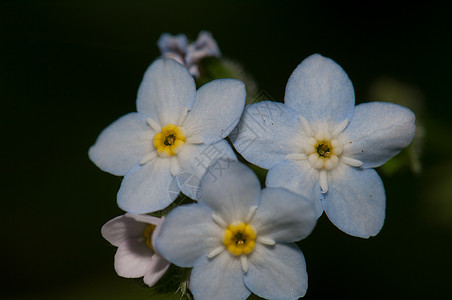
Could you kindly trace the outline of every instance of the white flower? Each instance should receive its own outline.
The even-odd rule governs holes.
[[[193,267],[190,279],[190,288],[196,299],[246,299],[252,292],[261,297],[272,299],[297,299],[305,294],[307,289],[307,274],[304,256],[294,242],[302,239],[309,235],[316,223],[315,209],[310,201],[285,189],[277,188],[266,188],[261,191],[260,184],[255,174],[243,164],[236,162],[231,162],[227,169],[215,173],[217,179],[208,172],[202,180],[203,193],[198,203],[180,206],[169,213],[156,240],[157,251],[168,260],[181,267]]]
[[[155,252],[154,244],[155,238],[160,230],[163,219],[158,218],[146,215],[138,215],[126,214],[115,218],[106,223],[102,228],[101,232],[103,237],[113,245],[118,247],[115,257],[114,267],[118,275],[127,278],[136,278],[143,277],[145,283],[151,287],[163,276],[171,264]]]
[[[353,85],[344,70],[332,60],[316,54],[307,58],[294,70],[287,84],[285,96],[285,104],[267,101],[253,104],[247,107],[232,141],[237,150],[247,160],[263,168],[269,169],[265,184],[270,187],[282,187],[306,196],[314,201],[319,217],[324,210],[327,216],[338,228],[351,235],[365,238],[376,235],[383,225],[385,216],[385,191],[381,180],[374,168],[383,164],[411,142],[415,131],[415,116],[409,109],[392,103],[372,102],[355,106]]]
[[[104,130],[89,151],[89,156],[94,163],[103,170],[119,176],[125,176],[118,193],[118,206],[128,212],[140,214],[160,210],[166,207],[176,198],[180,191],[195,198],[200,179],[215,160],[221,157],[236,159],[234,152],[224,139],[236,125],[243,110],[246,96],[244,84],[240,80],[230,79],[215,80],[203,86],[196,92],[194,79],[182,65],[171,59],[158,59],[147,70],[138,91],[137,104],[137,112],[128,114],[118,119]],[[191,179],[191,184],[184,184],[187,176]]]
[[[210,32],[205,31],[201,31],[196,41],[190,44],[187,43],[187,38],[184,34],[174,35],[174,36],[167,33],[162,34],[157,43],[163,57],[167,58],[171,58],[186,66],[192,75],[196,77],[200,76],[198,67],[198,63],[205,57],[220,57],[221,53],[217,44]]]

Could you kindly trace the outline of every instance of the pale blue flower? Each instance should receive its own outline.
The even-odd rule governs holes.
[[[158,59],[147,70],[138,91],[137,102],[137,112],[130,113],[118,119],[104,130],[89,151],[89,156],[94,163],[103,170],[119,176],[124,176],[117,196],[119,207],[125,211],[138,214],[151,212],[163,209],[175,199],[180,191],[193,197],[199,185],[199,181],[211,164],[221,157],[236,159],[234,152],[224,139],[236,125],[243,110],[246,96],[244,84],[240,80],[230,79],[215,80],[203,86],[197,92],[194,80],[185,67],[171,59]],[[188,178],[192,180],[190,184],[183,182]]]
[[[210,57],[220,57],[221,53],[217,44],[209,31],[201,31],[199,34],[197,40],[189,44],[187,38],[184,34],[172,35],[168,33],[163,33],[157,42],[157,44],[164,58],[171,58],[186,66],[192,75],[196,77],[200,76],[198,65],[203,58]]]
[[[354,90],[351,82],[344,70],[332,60],[316,54],[304,60],[293,72],[287,84],[284,103],[265,101],[247,106],[233,138],[233,144],[247,161],[269,170],[265,184],[270,187],[283,187],[314,200],[319,217],[324,210],[330,220],[341,230],[351,235],[365,238],[376,235],[383,225],[385,216],[385,193],[382,181],[376,171],[372,169],[383,164],[411,142],[415,131],[415,116],[409,109],[395,104],[379,102],[366,103],[355,106]]]
[[[202,181],[202,196],[197,203],[177,207],[167,215],[166,219],[156,240],[156,247],[160,254],[169,261],[181,267],[193,267],[189,281],[191,291],[197,300],[247,299],[251,292],[261,297],[272,299],[297,299],[305,294],[307,289],[307,274],[304,256],[295,242],[308,236],[313,229],[317,220],[315,209],[311,202],[301,196],[281,188],[266,188],[261,191],[260,184],[255,174],[246,166],[237,162],[231,162],[228,167],[216,172],[207,172]]]

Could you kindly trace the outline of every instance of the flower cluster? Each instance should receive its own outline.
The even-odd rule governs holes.
[[[374,168],[382,165],[411,142],[415,132],[414,115],[409,109],[392,103],[374,102],[355,105],[353,85],[344,70],[332,60],[317,54],[308,57],[295,69],[288,81],[284,102],[264,101],[245,106],[245,84],[235,79],[216,79],[196,90],[194,76],[200,76],[196,65],[202,57],[221,55],[210,34],[202,32],[195,43],[189,45],[185,36],[162,35],[158,43],[163,56],[152,63],[144,75],[136,100],[137,110],[118,119],[104,130],[89,151],[90,158],[102,170],[124,177],[117,195],[118,206],[127,213],[108,222],[102,228],[102,236],[118,249],[115,256],[115,269],[118,275],[129,278],[142,277],[147,286],[154,286],[173,263],[178,268],[192,268],[184,283],[196,299],[245,299],[252,293],[267,299],[297,299],[305,295],[308,286],[305,260],[298,243],[310,234],[323,211],[334,225],[349,235],[365,238],[376,235],[383,226],[385,215],[385,191],[381,180]],[[247,166],[248,162],[267,170],[266,188],[262,189],[255,173]],[[246,161],[239,162],[230,144]]]

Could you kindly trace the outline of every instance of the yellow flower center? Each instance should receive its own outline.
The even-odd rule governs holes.
[[[329,170],[334,169],[338,164],[341,153],[343,148],[341,144],[336,138],[332,138],[330,134],[326,132],[319,132],[309,139],[304,146],[304,151],[310,163],[315,169],[322,170],[322,169]]]
[[[332,147],[328,141],[321,141],[320,144],[319,142],[315,148],[317,152],[320,157],[328,158],[330,155],[333,147]]]
[[[153,144],[157,151],[160,156],[167,157],[171,156],[176,155],[179,147],[185,143],[186,137],[181,128],[173,124],[169,124],[166,126],[162,127],[161,132],[156,134],[153,140]]]
[[[152,235],[156,227],[156,225],[150,224],[146,226],[144,231],[145,241],[146,245],[152,250],[154,251],[154,249],[152,245]]]
[[[228,251],[235,256],[238,256],[242,254],[248,254],[252,252],[255,246],[257,235],[253,227],[250,225],[243,222],[232,224],[225,229],[223,242]]]

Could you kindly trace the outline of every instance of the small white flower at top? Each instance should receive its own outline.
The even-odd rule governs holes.
[[[231,139],[238,152],[248,161],[269,170],[266,180],[267,187],[283,187],[312,199],[317,208],[318,217],[324,211],[330,220],[341,230],[351,235],[365,238],[376,235],[382,227],[385,219],[385,193],[382,181],[373,168],[380,166],[410,143],[415,133],[415,116],[409,109],[392,103],[374,102],[366,103],[355,106],[355,97],[352,83],[342,68],[331,59],[315,54],[307,58],[294,70],[287,83],[284,103],[265,101],[247,106],[235,133]]]
[[[173,59],[186,66],[192,75],[196,77],[200,76],[198,65],[203,58],[210,57],[220,57],[221,53],[217,44],[210,32],[205,31],[201,31],[198,36],[197,40],[190,44],[188,44],[187,38],[184,34],[172,35],[165,33],[161,35],[157,43],[163,58],[164,57]]]
[[[313,204],[303,197],[282,188],[268,188],[261,190],[259,181],[251,169],[238,162],[231,162],[228,168],[217,174],[217,180],[208,173],[202,180],[203,194],[197,203],[177,207],[168,214],[156,241],[157,250],[169,261],[181,267],[193,267],[189,280],[191,292],[197,300],[209,299],[245,299],[252,293],[268,299],[297,299],[305,295],[307,288],[307,274],[304,256],[295,243],[309,235],[315,225],[317,217]]]
[[[103,226],[101,232],[103,237],[118,249],[115,256],[114,267],[118,275],[127,278],[136,278],[143,277],[144,283],[151,287],[157,283],[160,278],[164,275],[170,265],[171,264],[162,257],[155,251],[154,242],[157,235],[160,230],[163,219],[158,218],[146,215],[138,215],[126,214],[112,219]]]
[[[224,139],[232,130],[238,122],[244,108],[246,94],[244,84],[238,79],[220,79],[209,82],[196,91],[194,79],[185,67],[171,59],[157,59],[147,70],[138,91],[137,104],[137,112],[130,113],[118,119],[104,130],[89,151],[89,156],[94,163],[103,170],[124,177],[117,198],[119,207],[127,212],[139,214],[152,212],[163,209],[173,201],[181,191],[192,198],[196,198],[200,180],[211,164],[221,157],[233,160],[237,158],[232,149]],[[215,158],[205,154],[207,150],[213,147],[218,150]],[[191,178],[190,184],[185,183],[187,177]]]

